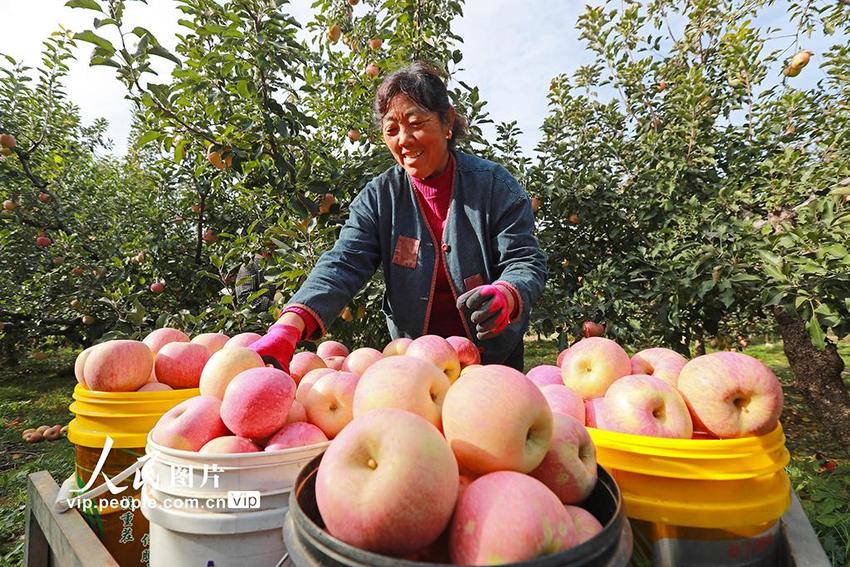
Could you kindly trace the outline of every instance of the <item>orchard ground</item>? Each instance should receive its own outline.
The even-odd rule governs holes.
[[[73,472],[74,453],[72,445],[64,437],[55,442],[25,443],[20,437],[24,429],[43,425],[66,424],[72,417],[68,410],[74,385],[73,363],[77,352],[62,350],[51,353],[47,360],[28,359],[19,366],[0,369],[0,422],[3,426],[0,436],[4,449],[0,456],[0,565],[20,565],[23,558],[27,474],[45,469],[59,482]],[[744,352],[758,358],[772,368],[782,381],[785,394],[785,406],[782,419],[792,457],[788,470],[806,511],[834,565],[844,565],[850,557],[850,446],[833,441],[822,425],[827,416],[815,415],[792,384],[792,375],[779,342],[748,347]],[[526,370],[540,364],[554,364],[558,351],[556,342],[548,340],[529,340],[526,345]],[[844,341],[839,348],[846,365],[850,368],[850,342]],[[850,372],[845,372],[845,381],[850,387]]]

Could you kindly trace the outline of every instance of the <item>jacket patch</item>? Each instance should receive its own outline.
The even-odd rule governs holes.
[[[420,240],[403,236],[399,236],[395,248],[392,261],[395,264],[404,267],[414,269],[417,265]]]
[[[480,286],[484,284],[481,274],[475,274],[475,275],[468,277],[463,280],[465,291],[468,291],[476,287]]]

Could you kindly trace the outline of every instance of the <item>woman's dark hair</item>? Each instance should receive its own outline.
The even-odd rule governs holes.
[[[437,113],[443,123],[447,123],[451,104],[442,74],[435,67],[423,62],[416,62],[395,72],[384,79],[376,92],[373,107],[373,117],[375,124],[379,127],[391,101],[397,94],[404,94],[424,110]],[[457,140],[466,134],[466,120],[457,113],[452,130],[452,136],[448,141],[450,148],[454,148]]]

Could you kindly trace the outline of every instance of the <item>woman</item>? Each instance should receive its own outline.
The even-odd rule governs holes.
[[[273,357],[286,368],[299,338],[318,338],[357,292],[381,265],[386,286],[383,307],[392,337],[415,337],[427,334],[466,336],[477,343],[484,364],[497,363],[523,369],[523,336],[528,327],[529,311],[542,292],[547,271],[546,260],[533,234],[534,220],[527,193],[502,166],[455,150],[456,140],[465,133],[464,123],[450,103],[445,85],[436,70],[418,62],[387,77],[376,91],[373,113],[383,132],[383,140],[398,164],[372,180],[352,201],[349,216],[333,248],[324,254],[269,333],[250,347],[260,354]]]

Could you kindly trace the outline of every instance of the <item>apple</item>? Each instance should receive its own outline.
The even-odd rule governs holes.
[[[171,391],[174,389],[172,387],[166,384],[157,382],[148,382],[136,391],[141,392],[148,392],[167,391]]]
[[[78,277],[84,275],[84,271],[82,267],[76,266],[77,267],[72,268],[71,272],[72,274],[73,275]]]
[[[540,208],[541,204],[541,199],[537,196],[533,196],[531,199],[531,205],[532,213],[536,215]]]
[[[391,356],[404,355],[409,345],[412,343],[413,339],[406,337],[400,337],[392,340],[385,346],[382,352],[383,356]]]
[[[153,331],[146,336],[142,342],[148,346],[154,357],[164,345],[173,342],[190,342],[189,337],[183,332],[177,329],[168,327],[163,327]]]
[[[42,203],[49,203],[51,199],[50,195],[47,193],[42,191],[38,193],[37,199]]]
[[[160,281],[156,281],[158,282],[153,282],[149,287],[150,292],[157,294],[161,293],[164,291],[165,287],[165,283]]]
[[[334,369],[325,367],[312,370],[305,374],[298,384],[296,392],[296,401],[300,402],[302,405],[306,405],[307,396],[314,383],[323,375],[337,371]]]
[[[112,340],[99,344],[96,348],[91,350],[84,362],[83,373],[87,387],[91,390],[114,392],[129,392],[137,390],[149,380],[153,366],[154,360],[150,350],[143,342],[132,340]]]
[[[375,363],[360,377],[353,400],[353,417],[357,417],[375,409],[389,407],[406,410],[421,416],[439,429],[441,425],[442,404],[451,383],[444,373],[430,362],[404,355],[386,358]]]
[[[776,426],[783,407],[783,392],[780,382],[772,371],[757,359],[738,352],[717,352],[697,357],[686,364],[679,375],[678,388],[686,402],[698,429],[706,431],[719,438],[732,438],[763,435],[772,431]]]
[[[305,351],[294,354],[289,367],[291,376],[298,384],[305,375],[312,370],[319,368],[326,368],[325,362],[313,352]]]
[[[583,337],[587,338],[592,337],[600,337],[604,335],[605,331],[605,324],[600,324],[593,321],[588,320],[583,322],[582,329],[582,333]]]
[[[190,343],[200,344],[206,347],[211,355],[221,350],[230,339],[226,334],[220,333],[202,333],[192,338]]]
[[[155,358],[155,373],[157,381],[168,385],[175,389],[186,388],[198,388],[202,373],[210,357],[209,351],[204,345],[188,342],[173,342],[165,345],[160,349]]]
[[[458,467],[452,452],[437,429],[422,417],[399,409],[384,408],[371,411],[353,420],[328,447],[318,468],[315,490],[318,509],[330,535],[361,549],[397,557],[413,553],[436,541],[449,524],[456,503],[459,480]]]
[[[616,380],[629,374],[631,370],[631,363],[628,355],[621,346],[612,340],[601,337],[593,337],[580,340],[569,348],[562,358],[561,366],[563,383],[578,393],[584,400],[604,395],[609,386]]]
[[[659,378],[647,375],[628,375],[613,383],[605,394],[604,417],[605,429],[625,433],[658,437],[690,439],[693,432],[693,424],[686,403],[676,388]]]
[[[226,347],[211,355],[201,373],[198,386],[201,394],[223,399],[227,386],[235,376],[246,370],[254,368],[261,368],[265,366],[263,361],[259,354],[252,350],[245,347]]]
[[[604,396],[587,400],[585,400],[585,417],[586,426],[601,429],[608,429],[604,421],[605,411],[604,406],[605,400]]]
[[[350,372],[340,371],[335,371],[323,375],[318,378],[306,394],[305,406],[309,422],[318,426],[329,439],[333,439],[353,418],[353,404],[355,392],[360,377]]]
[[[249,369],[241,372],[230,381],[225,390],[221,405],[221,417],[228,429],[237,435],[253,439],[268,437],[281,428],[285,423],[295,395],[296,386],[293,379],[283,371],[273,368],[263,367]]]
[[[85,326],[90,326],[95,324],[96,320],[93,316],[89,315],[84,315],[81,317],[81,321]]]
[[[17,207],[17,205],[13,200],[7,199],[3,201],[3,210],[8,211],[10,212],[15,210]]]
[[[230,434],[220,416],[221,401],[214,397],[201,395],[187,399],[175,406],[164,414],[157,422],[151,432],[151,439],[157,444],[176,449],[192,451],[197,451],[212,439]]]
[[[539,466],[529,474],[542,482],[557,495],[563,504],[575,504],[583,501],[592,493],[597,481],[597,464],[595,447],[583,423],[568,415],[554,414],[554,430],[550,449]]]
[[[583,508],[571,505],[567,505],[565,508],[572,519],[576,530],[577,538],[576,545],[583,543],[591,539],[603,530],[603,526],[595,516]]]
[[[233,156],[229,148],[223,148],[219,150],[214,150],[212,149],[208,152],[207,157],[208,161],[216,168],[220,170],[227,169],[232,166]],[[227,153],[226,159],[222,156]]]
[[[263,337],[260,334],[252,332],[244,332],[233,336],[226,343],[224,348],[243,347],[247,347]]]
[[[541,394],[543,394],[553,413],[559,413],[571,416],[583,424],[585,423],[585,407],[583,399],[575,392],[562,384],[551,384],[540,387]]]
[[[573,213],[569,215],[568,219],[570,223],[575,225],[579,224],[580,220],[579,214]]]
[[[7,133],[2,133],[0,136],[0,146],[10,149],[17,147],[17,142],[15,136]]]
[[[201,213],[203,209],[202,205],[199,203],[195,203],[191,205],[191,209],[192,213],[197,214]]]
[[[564,358],[569,349],[570,348],[564,348],[559,354],[556,360],[556,365],[560,368],[562,365],[563,358]]]
[[[78,383],[87,388],[87,386],[84,375],[84,367],[86,360],[93,350],[98,345],[94,345],[83,350],[77,357],[75,361],[74,372]]]
[[[302,403],[297,398],[297,389],[296,391],[296,398],[293,402],[287,417],[285,425],[296,422],[306,422],[307,418],[306,409]]]
[[[538,387],[542,387],[546,385],[564,385],[562,374],[560,367],[553,365],[539,365],[528,371],[526,375],[528,379],[535,383]]]
[[[344,364],[346,357],[342,356],[332,356],[323,359],[326,367],[335,370],[341,370]]]
[[[467,366],[474,364],[481,364],[480,352],[475,343],[466,337],[458,336],[450,336],[445,339],[455,350],[458,356],[459,362],[462,369]]]
[[[320,214],[327,214],[331,211],[332,207],[336,202],[336,197],[331,193],[326,193],[322,198],[319,206],[319,210]],[[351,137],[350,132],[348,137]],[[359,133],[358,138],[359,140]]]
[[[344,371],[351,372],[360,376],[373,364],[383,358],[383,354],[379,351],[373,348],[368,347],[364,347],[352,351],[344,360],[340,369]]]
[[[312,445],[328,441],[327,436],[315,425],[305,422],[293,422],[295,423],[286,424],[271,437],[265,447],[265,451],[279,450]]]
[[[369,47],[374,50],[377,50],[381,48],[383,41],[381,38],[371,38],[368,42]]]
[[[348,131],[347,137],[351,142],[355,142],[359,141],[361,136],[360,131],[355,128],[353,128]]]
[[[348,356],[350,351],[345,345],[339,342],[331,340],[325,340],[317,346],[316,354],[321,358],[324,359],[331,357],[341,356],[343,357]]]
[[[405,355],[428,361],[434,364],[444,372],[452,383],[459,377],[461,367],[457,351],[454,348],[445,338],[434,335],[424,335],[413,340],[406,350]]]
[[[571,517],[555,494],[537,479],[512,471],[497,471],[478,478],[465,489],[457,504],[450,528],[449,549],[452,563],[460,565],[490,565],[530,561],[543,555],[561,552],[575,545],[577,541],[577,534]]]
[[[208,228],[204,232],[202,237],[203,241],[208,244],[212,244],[218,241],[218,236],[213,229]]]
[[[655,376],[676,387],[680,371],[689,360],[679,353],[670,349],[657,347],[659,348],[651,348],[640,351],[632,356],[631,361],[631,374],[645,374]]]
[[[255,443],[249,439],[242,437],[230,435],[227,435],[210,440],[199,449],[199,453],[216,454],[245,453],[259,452],[260,448]]]
[[[329,26],[327,30],[327,37],[330,42],[334,44],[338,42],[342,34],[342,29],[338,24],[334,24]]]
[[[488,365],[475,368],[456,380],[444,398],[442,420],[445,437],[457,458],[462,470],[480,474],[501,470],[513,470],[525,473],[537,468],[550,447],[553,426],[552,413],[545,398],[538,388],[516,369],[500,365]]]
[[[368,76],[372,78],[377,78],[380,74],[380,69],[377,65],[373,63],[369,63],[366,67],[365,71]]]
[[[65,257],[61,256],[57,256],[52,258],[52,262],[56,267],[63,265],[65,261]]]
[[[52,243],[52,241],[49,237],[45,236],[38,236],[36,239],[36,245],[41,248],[44,248],[48,246]]]

